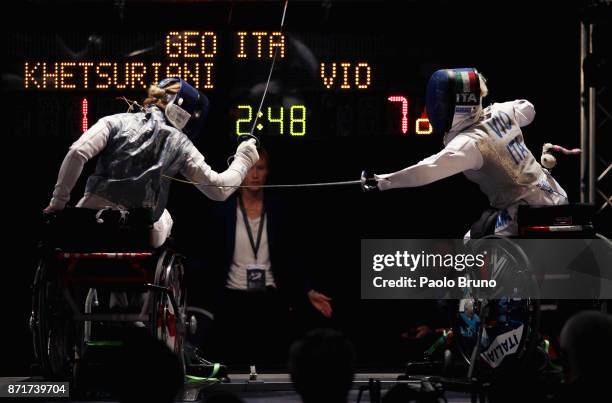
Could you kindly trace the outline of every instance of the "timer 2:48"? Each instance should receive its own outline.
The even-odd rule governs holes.
[[[287,114],[283,106],[275,107],[268,107],[261,110],[257,118],[255,127],[253,129],[253,122],[255,124],[253,108],[249,105],[237,105],[238,117],[235,124],[235,132],[238,136],[247,134],[260,132],[267,126],[273,125],[278,130],[278,134],[283,135],[288,125],[288,132],[292,136],[303,136],[306,134],[307,126],[306,120],[307,116],[307,109],[305,105],[291,105]],[[288,115],[288,124],[285,124],[287,115]]]

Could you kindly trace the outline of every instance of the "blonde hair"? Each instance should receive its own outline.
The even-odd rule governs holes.
[[[145,107],[153,105],[157,106],[162,109],[164,109],[168,103],[171,95],[175,94],[179,91],[180,87],[180,83],[177,82],[165,88],[161,88],[155,85],[151,85],[148,90],[146,98],[143,103]]]
[[[487,83],[486,85],[487,79],[480,73],[478,73],[479,77],[480,89],[481,94],[481,98],[485,98],[488,94],[488,90]]]

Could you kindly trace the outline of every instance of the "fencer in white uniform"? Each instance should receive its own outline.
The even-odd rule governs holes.
[[[64,209],[70,198],[70,194],[78,179],[86,162],[95,156],[99,156],[94,173],[88,178],[84,195],[78,203],[77,207],[96,209],[108,208],[127,209],[142,207],[152,209],[154,222],[150,243],[155,247],[161,246],[170,234],[173,222],[166,208],[171,177],[179,172],[189,180],[197,184],[198,189],[212,200],[224,200],[231,195],[242,182],[248,171],[259,159],[254,138],[243,142],[238,145],[232,164],[222,173],[215,172],[205,161],[203,156],[192,143],[192,139],[201,132],[208,110],[208,101],[205,95],[178,77],[165,79],[151,88],[143,110],[136,113],[125,113],[104,117],[83,134],[70,148],[61,166],[53,195],[46,212]]]
[[[534,106],[525,99],[493,104],[482,110],[482,100],[487,94],[487,88],[483,76],[474,68],[437,70],[431,77],[427,85],[426,106],[429,119],[435,132],[444,133],[443,141],[445,146],[441,151],[422,160],[414,165],[393,173],[373,175],[363,174],[361,180],[365,191],[422,186],[461,172],[470,180],[476,183],[488,198],[491,206],[499,211],[494,234],[501,236],[517,235],[517,212],[519,204],[540,205],[568,204],[567,194],[550,173],[539,164],[525,144],[521,128],[531,123],[535,116]],[[466,239],[470,236],[468,231]]]

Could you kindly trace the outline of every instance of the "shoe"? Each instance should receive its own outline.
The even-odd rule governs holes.
[[[200,350],[193,346],[185,342],[184,349],[186,372],[189,375],[204,378],[214,378],[218,379],[222,382],[229,382],[230,380],[228,374],[227,367],[219,363],[213,363],[203,358]]]

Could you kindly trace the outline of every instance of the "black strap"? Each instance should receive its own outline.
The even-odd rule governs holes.
[[[238,195],[239,204],[243,217],[245,225],[251,246],[254,254],[255,260],[257,260],[258,252],[260,246],[263,230],[265,218],[265,210],[262,204],[262,208],[259,227],[258,229],[257,240],[255,241],[253,237],[253,233],[249,223],[249,220],[247,214],[241,195]]]

